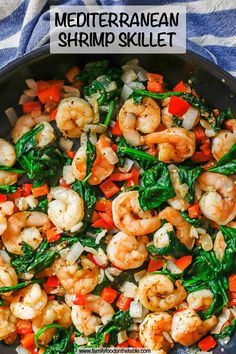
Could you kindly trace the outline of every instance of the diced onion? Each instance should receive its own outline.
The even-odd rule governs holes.
[[[90,133],[89,135],[89,139],[92,144],[95,145],[96,145],[97,141],[97,137],[96,133]]]
[[[135,81],[133,82],[127,83],[126,85],[133,90],[139,89],[144,90],[145,88],[145,87],[141,82]]]
[[[95,255],[97,254],[97,251],[93,248],[86,246],[84,247],[84,251],[85,251],[89,253],[93,253],[91,254]]]
[[[230,339],[231,339],[230,336],[226,336],[222,338],[217,339],[219,340],[218,341],[221,345],[222,346],[223,346],[229,343]]]
[[[137,66],[139,63],[139,59],[137,58],[133,58],[135,59],[130,60],[125,64],[121,67],[123,71],[125,71],[129,69],[129,68],[133,68]]]
[[[73,143],[70,139],[66,139],[62,137],[61,137],[59,141],[59,144],[60,148],[64,151],[70,151],[72,149]]]
[[[80,222],[76,224],[72,227],[71,226],[70,232],[73,232],[71,233],[76,232],[82,228],[83,224],[83,222]]]
[[[108,257],[107,256],[102,249],[103,248],[99,248],[98,251],[94,257],[93,257],[97,264],[101,266],[104,265],[106,265],[108,261]]]
[[[197,240],[199,236],[197,231],[195,227],[193,226],[191,226],[190,231],[190,237],[192,238],[196,238]]]
[[[167,269],[173,274],[181,274],[182,272],[182,270],[178,267],[177,267],[173,261],[169,260],[167,262]]]
[[[97,244],[99,244],[102,238],[106,236],[107,230],[102,230],[101,232],[97,234],[95,242]]]
[[[236,306],[232,306],[234,307],[230,308],[230,310],[233,316],[236,318]]]
[[[68,185],[72,184],[75,180],[75,178],[73,172],[72,165],[67,165],[63,166],[63,177],[65,181]]]
[[[199,111],[197,109],[193,107],[189,107],[189,108],[185,114],[184,114],[182,118],[183,118],[182,127],[186,129],[186,130],[190,130],[196,125],[199,118]]]
[[[27,87],[36,91],[37,94],[38,88],[37,82],[33,79],[26,79],[25,81],[27,86],[29,86]]]
[[[121,76],[121,80],[126,84],[136,80],[137,78],[137,76],[134,70],[130,69],[127,69]]]
[[[34,89],[27,89],[29,90],[25,90],[23,91],[25,95],[26,95],[32,98],[36,98],[34,97],[38,94],[37,93]]]
[[[200,242],[202,246],[203,250],[208,251],[210,251],[213,247],[213,243],[210,235],[208,234],[201,234],[200,237]]]
[[[134,318],[138,318],[142,317],[142,305],[139,303],[137,303],[133,301],[130,304],[130,308],[129,310],[130,316]]]
[[[34,197],[33,195],[30,195],[26,197],[26,200],[30,208],[35,208],[37,206],[38,202],[39,201],[35,198]]]
[[[123,331],[118,332],[117,338],[118,342],[118,344],[125,342],[128,338],[126,331],[125,330]]]
[[[73,245],[71,249],[66,258],[66,259],[70,264],[74,264],[78,258],[79,258],[82,253],[83,253],[84,249],[80,242],[79,241]]]
[[[106,127],[102,125],[96,124],[86,124],[85,127],[85,131],[87,132],[91,131],[89,132],[96,133],[104,133],[106,129]]]
[[[216,325],[211,331],[212,334],[218,334],[220,333],[222,328],[225,323],[229,320],[231,312],[227,307],[225,307],[222,312],[218,317],[218,323]]]
[[[123,292],[125,297],[127,297],[134,298],[136,294],[137,290],[137,286],[133,283],[128,281],[124,281],[126,282],[120,287],[121,292]]]
[[[80,337],[75,337],[75,343],[80,346],[83,345],[87,344],[88,342],[88,337],[82,336],[78,336]]]
[[[69,97],[71,96],[76,97],[80,97],[80,93],[79,89],[76,88],[71,86],[65,86],[67,85],[63,86],[63,88],[65,92],[64,97]]]
[[[123,271],[115,267],[109,267],[110,274],[116,277],[117,276],[119,276],[122,272]]]
[[[121,92],[121,99],[122,101],[126,101],[133,92],[133,90],[129,87],[126,85],[124,85]]]
[[[180,194],[183,199],[187,193],[188,193],[189,189],[188,185],[185,183],[182,184],[181,183],[178,189]]]
[[[19,354],[30,354],[30,353],[26,348],[21,345],[20,345],[16,347],[16,352]]]
[[[202,228],[196,228],[196,232],[197,231],[199,235],[204,234],[206,234],[206,230]]]
[[[202,119],[201,118],[200,123],[205,129],[205,135],[208,137],[214,137],[217,133],[212,129],[210,125],[206,120]]]
[[[14,108],[11,107],[7,109],[6,108],[5,113],[12,127],[13,126],[14,126],[18,118],[18,117],[14,109]]]
[[[66,249],[63,249],[59,252],[62,259],[66,260],[67,256],[70,251],[70,249],[68,248],[64,248]]]
[[[24,103],[29,102],[33,100],[33,98],[28,96],[24,94],[22,94],[20,98],[18,103],[20,104],[18,105],[23,105]]]
[[[114,281],[115,278],[111,275],[109,267],[106,269],[105,270],[105,274],[107,278],[111,281]]]
[[[122,173],[126,173],[130,171],[134,163],[134,161],[130,159],[126,158],[125,159],[124,166],[122,167],[118,167],[119,171],[124,172]]]
[[[104,269],[100,268],[98,279],[98,284],[101,284],[103,282],[104,276],[105,274]]]
[[[11,259],[8,254],[5,250],[0,250],[0,256],[4,263],[10,263],[11,261]]]
[[[115,165],[119,160],[116,154],[112,148],[111,147],[107,147],[102,150],[102,153],[107,160],[110,164]]]
[[[139,282],[146,274],[146,270],[142,270],[134,274],[134,278],[136,282]]]
[[[115,81],[111,81],[110,83],[110,81],[107,77],[106,75],[102,75],[97,78],[97,80],[104,88],[106,92],[110,92],[114,90],[116,90],[117,86],[116,82]]]

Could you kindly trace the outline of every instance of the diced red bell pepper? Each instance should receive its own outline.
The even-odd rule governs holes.
[[[68,151],[70,150],[66,151],[67,156],[71,159],[73,159],[75,155],[75,152],[73,151]]]
[[[91,226],[91,227],[96,228],[102,228],[108,230],[110,228],[108,224],[102,219],[99,219],[95,221]]]
[[[110,228],[114,228],[115,225],[114,224],[111,212],[107,212],[109,211],[105,212],[100,212],[98,213],[101,218],[102,219],[103,219],[108,226]]]
[[[99,219],[99,217],[98,213],[94,210],[93,214],[92,215],[91,222],[92,224]]]
[[[205,143],[200,146],[200,150],[203,151],[206,156],[211,156],[211,152],[210,145],[207,143]]]
[[[147,90],[151,92],[154,92],[159,93],[163,92],[163,85],[161,83],[154,81],[148,81],[147,86]]]
[[[3,194],[0,194],[0,202],[4,202],[7,201],[7,196]]]
[[[181,117],[186,113],[190,106],[190,104],[180,97],[176,96],[171,96],[168,110],[169,112],[170,113],[179,117]]]
[[[129,338],[128,337],[128,342],[129,346],[135,348],[139,348],[143,347],[142,342],[141,344],[140,340],[136,339],[136,340]]]
[[[36,333],[31,333],[24,335],[21,340],[21,343],[24,348],[29,349],[33,347],[34,346],[35,334]]]
[[[97,201],[95,206],[95,210],[99,211],[104,212],[108,210],[111,210],[112,206],[112,202],[103,198],[104,199],[101,199]]]
[[[228,291],[227,293],[228,297],[228,301],[229,299],[227,306],[230,307],[236,306],[236,292],[234,292]]]
[[[147,270],[148,272],[152,272],[156,271],[160,269],[164,266],[164,261],[161,259],[156,259],[158,260],[151,259],[149,262],[148,268]]]
[[[108,344],[107,343],[109,342],[110,334],[111,333],[107,333],[105,336],[104,343]]]
[[[121,189],[108,178],[107,180],[106,180],[102,183],[99,186],[102,191],[107,199],[118,193],[120,190]]]
[[[73,67],[66,73],[66,77],[70,83],[72,83],[76,81],[74,78],[75,78],[75,77],[80,71],[79,67],[75,66]]]
[[[57,114],[58,108],[55,108],[50,114],[50,119],[51,121],[55,120]]]
[[[201,163],[209,161],[211,159],[211,155],[207,155],[203,152],[201,151],[197,151],[191,158],[192,161],[196,163]]]
[[[129,309],[131,301],[132,301],[132,298],[126,297],[125,297],[123,293],[119,296],[117,303],[116,301],[116,307],[120,309],[122,311],[127,311]]]
[[[180,81],[173,89],[174,92],[182,92],[191,93],[191,88],[186,84],[182,81]]]
[[[112,129],[112,135],[117,136],[121,136],[122,134],[122,132],[119,126],[119,124],[118,120],[117,120],[114,125]]]
[[[47,279],[46,286],[49,287],[53,287],[55,288],[60,286],[60,282],[56,276],[51,276]]]
[[[132,174],[131,178],[127,181],[126,186],[128,188],[129,188],[133,185],[138,185],[139,179],[139,173],[137,169],[133,167],[132,168],[130,171],[131,175]]]
[[[59,182],[60,186],[66,188],[70,188],[70,185],[68,185],[63,177],[61,178],[60,178]]]
[[[10,201],[14,201],[16,199],[21,197],[22,196],[22,192],[21,188],[18,188],[17,191],[9,195],[9,199]]]
[[[200,210],[199,208],[199,204],[197,203],[188,207],[188,214],[190,218],[197,218],[199,215]]]
[[[188,255],[184,256],[180,258],[175,261],[175,265],[179,268],[184,271],[192,262],[192,257],[191,255]]]
[[[225,120],[224,124],[227,130],[231,131],[232,132],[233,132],[235,125],[235,119],[231,119],[226,121]]]
[[[40,102],[38,101],[28,101],[30,102],[26,102],[22,105],[23,113],[31,113],[33,111],[37,110],[41,110],[42,106]]]
[[[129,344],[128,345],[128,341],[125,341],[121,343],[116,345],[117,348],[127,348]]]
[[[229,277],[229,290],[232,292],[236,292],[236,274],[231,274]]]
[[[119,182],[127,180],[131,178],[132,177],[132,173],[123,173],[119,172],[121,173],[114,173],[109,177],[111,181],[115,181]]]
[[[24,183],[26,184],[23,184],[21,188],[22,188],[22,196],[25,197],[29,196],[31,193],[33,185],[29,183]]]
[[[49,87],[49,88],[45,90],[38,92],[38,96],[40,101],[44,104],[51,101],[55,102],[59,102],[60,100],[61,93],[60,89],[61,88],[54,84],[50,86]]]
[[[85,306],[87,302],[86,300],[86,296],[84,295],[77,294],[75,300],[74,299],[73,304],[83,306]]]
[[[33,188],[32,191],[34,197],[36,198],[42,196],[43,196],[49,193],[48,185],[46,184],[43,185],[38,187]]]
[[[148,80],[153,81],[154,81],[158,82],[162,84],[163,82],[163,75],[157,73],[153,73],[147,72],[146,75],[148,79]]]
[[[41,80],[40,80],[38,81],[37,82],[38,92],[44,91],[45,90],[49,88],[49,83],[45,81]]]
[[[118,146],[117,144],[112,144],[112,148],[114,152],[117,152]]]
[[[116,298],[118,294],[118,292],[114,289],[108,287],[103,289],[100,295],[102,298],[104,300],[109,303],[113,303]]]
[[[32,323],[30,321],[26,320],[20,320],[16,325],[16,329],[17,333],[21,335],[25,335],[33,332],[32,327]]]
[[[198,347],[203,351],[206,352],[204,351],[209,351],[209,350],[214,348],[217,344],[216,340],[210,335],[211,336],[208,336],[203,339],[198,343]]]
[[[54,242],[60,239],[61,237],[61,233],[59,232],[58,231],[57,227],[53,227],[51,228],[46,231],[47,241],[50,242]]]
[[[196,140],[201,141],[204,137],[205,139],[205,134],[203,128],[200,126],[198,126],[194,128],[193,129],[194,134],[195,132]]]

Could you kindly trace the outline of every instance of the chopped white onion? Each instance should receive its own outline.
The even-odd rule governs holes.
[[[30,353],[26,348],[21,345],[20,345],[16,347],[16,352],[19,354],[30,354]]]
[[[88,342],[88,337],[82,336],[78,336],[80,337],[75,337],[75,343],[80,346],[83,345],[87,344]]]
[[[79,241],[73,245],[68,254],[66,258],[66,259],[70,264],[74,264],[83,252],[84,250],[84,248]]]
[[[28,206],[28,205],[27,201],[25,197],[19,197],[21,198],[16,198],[15,201],[15,205],[20,211],[24,211],[27,210]]]
[[[138,287],[134,283],[127,281],[125,281],[123,285],[120,288],[121,292],[123,292],[125,297],[127,297],[134,298],[136,294]]]
[[[110,164],[115,165],[119,160],[114,150],[110,147],[107,147],[102,150],[102,153],[107,160]]]
[[[63,249],[59,252],[62,259],[66,260],[67,256],[70,251],[70,249],[68,248],[64,248],[66,249]]]
[[[136,282],[139,282],[146,274],[146,270],[142,270],[134,274],[134,278]]]
[[[221,345],[222,346],[223,346],[229,343],[230,339],[231,339],[230,336],[226,336],[222,338],[217,339],[219,340],[218,341]]]
[[[90,132],[89,131],[93,133],[101,133],[101,134],[105,132],[106,128],[105,126],[97,124],[86,124],[85,127],[84,126],[86,132]]]
[[[96,145],[97,141],[97,137],[96,133],[92,133],[92,131],[89,135],[89,139],[92,144],[95,145]]]
[[[33,101],[33,98],[28,96],[24,94],[22,94],[20,98],[18,103],[20,104],[18,105],[22,105],[27,102]]]
[[[125,159],[124,166],[122,167],[118,167],[119,171],[124,172],[122,173],[126,173],[130,171],[134,163],[134,161],[130,159],[126,158]]]
[[[206,234],[206,230],[202,228],[196,228],[196,232],[197,231],[199,235],[204,234]]]
[[[199,236],[197,231],[195,227],[193,226],[191,226],[190,231],[190,237],[192,238],[196,238],[197,240]]]
[[[125,330],[123,331],[118,332],[117,338],[118,342],[118,344],[125,342],[128,338],[126,331]]]
[[[123,271],[115,267],[109,267],[110,274],[116,277],[117,276],[119,276],[122,272]]]
[[[133,90],[129,87],[126,85],[124,85],[121,92],[121,99],[122,101],[126,101],[133,92]]]
[[[4,263],[10,263],[11,261],[11,259],[8,254],[5,250],[0,250],[0,256]]]
[[[167,262],[167,269],[173,274],[181,274],[182,272],[182,270],[178,267],[177,267],[173,261],[169,260]]]
[[[68,185],[72,184],[75,180],[75,178],[73,172],[72,165],[66,165],[64,166],[63,167],[63,178]]]
[[[135,58],[128,61],[128,62],[121,67],[123,71],[125,71],[131,67],[133,68],[137,66],[139,63],[139,59],[137,58]]]
[[[155,247],[160,248],[167,247],[169,244],[169,239],[168,232],[173,231],[173,226],[169,223],[167,223],[165,224],[155,232],[154,236],[153,241]]]
[[[107,77],[106,75],[102,75],[97,78],[97,80],[104,88],[106,92],[110,92],[114,90],[116,90],[117,86],[116,82],[115,81],[111,81],[110,83],[110,81]]]
[[[76,224],[72,227],[71,226],[70,232],[72,233],[76,232],[82,228],[83,224],[83,222],[80,222]]]
[[[208,137],[214,137],[217,133],[212,129],[210,125],[206,120],[202,119],[200,119],[200,123],[205,129],[205,135]]]
[[[218,334],[220,333],[222,328],[225,323],[229,320],[231,312],[230,311],[227,307],[225,307],[222,312],[218,317],[218,323],[216,325],[211,331],[212,334]]]
[[[67,85],[63,86],[63,88],[65,92],[64,97],[69,97],[71,96],[76,97],[80,97],[80,93],[79,89],[76,88],[71,86],[65,86]]]
[[[106,269],[105,270],[105,274],[107,278],[111,281],[114,281],[115,278],[111,275],[109,267]]]
[[[64,151],[70,151],[72,149],[73,143],[70,139],[66,139],[62,137],[61,137],[59,141],[59,144],[60,148]]]
[[[130,308],[129,310],[130,316],[134,318],[138,318],[142,317],[142,304],[134,302],[133,300],[130,304]]]
[[[18,117],[14,109],[14,108],[11,107],[7,109],[6,108],[5,113],[12,127],[13,126],[14,126],[18,118]]]
[[[103,248],[99,248],[98,251],[94,257],[93,257],[97,264],[100,266],[106,265],[108,261],[108,257],[107,256],[102,249]]]
[[[130,69],[127,69],[121,76],[121,80],[126,84],[136,80],[137,78],[137,76],[134,70]]]
[[[208,234],[201,234],[200,237],[200,242],[202,246],[203,250],[208,251],[209,251],[213,248],[213,244],[211,236]]]
[[[32,98],[36,98],[34,97],[38,94],[37,93],[35,90],[31,89],[28,89],[23,91],[25,95],[26,95]]]
[[[145,87],[141,82],[135,81],[133,82],[127,83],[126,85],[133,90],[139,89],[144,90],[145,88]]]
[[[104,276],[105,274],[104,269],[100,268],[98,279],[98,284],[101,284],[103,282]]]
[[[139,81],[147,81],[147,79],[146,70],[143,68],[139,66],[138,65],[135,69],[137,76]]]
[[[39,201],[35,198],[34,197],[33,195],[30,195],[26,197],[26,200],[30,208],[35,208],[37,206],[38,202]]]
[[[89,253],[93,253],[91,254],[95,255],[97,254],[97,251],[93,248],[86,246],[84,247],[84,251],[85,251]]]
[[[27,86],[29,86],[27,87],[36,91],[37,94],[38,88],[37,82],[33,79],[26,79],[25,81]]]
[[[199,112],[196,108],[192,107],[189,107],[189,108],[185,114],[184,114],[182,118],[183,118],[182,127],[186,129],[187,130],[191,130],[197,123],[199,119]]]
[[[106,236],[107,230],[102,230],[101,232],[97,234],[95,242],[97,244],[99,244],[102,238]]]
[[[236,318],[236,306],[232,306],[234,307],[230,308],[230,310],[234,317]]]

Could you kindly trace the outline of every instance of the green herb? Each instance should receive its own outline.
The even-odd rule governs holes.
[[[196,227],[198,227],[200,223],[199,219],[195,218],[190,218],[187,212],[186,211],[182,211],[184,212],[181,212],[181,216],[192,225]]]
[[[90,175],[92,166],[96,157],[96,148],[91,142],[89,137],[89,133],[87,133],[86,151],[86,176]]]
[[[109,105],[109,109],[105,119],[104,124],[106,126],[108,126],[114,110],[115,105],[115,101],[113,100],[112,100]]]
[[[3,194],[10,194],[15,193],[18,189],[18,187],[5,185],[0,185],[0,192]]]
[[[34,147],[36,146],[36,137],[37,133],[43,129],[44,125],[42,124],[40,124],[40,125],[23,135],[16,143],[15,147],[16,149],[16,154],[17,158],[21,157],[22,155],[26,153]]]
[[[220,229],[224,238],[225,244],[226,242],[226,247],[224,251],[224,255],[222,260],[221,263],[221,270],[225,273],[229,272],[233,272],[236,267],[236,229],[220,225]]]
[[[189,188],[188,191],[188,192],[184,197],[185,200],[191,204],[194,202],[195,194],[195,183],[197,179],[201,173],[202,172],[202,168],[199,166],[193,168],[189,166],[185,165],[179,165],[178,168],[178,172],[181,183],[182,184],[187,184]]]
[[[48,207],[48,201],[47,197],[43,197],[38,203],[36,207],[32,210],[42,211],[40,212],[47,213]]]
[[[103,61],[98,61],[87,63],[81,71],[75,76],[75,80],[81,80],[85,82],[91,82],[97,78],[105,73],[108,67],[109,63],[107,60],[101,60]]]
[[[236,142],[231,148],[215,165],[209,169],[209,171],[227,175],[235,174],[236,172]]]
[[[25,171],[21,169],[9,167],[7,166],[0,166],[0,170],[3,171],[13,172],[14,173],[21,174],[25,173]]]
[[[144,211],[156,208],[160,206],[164,202],[169,199],[174,197],[175,193],[171,182],[169,172],[167,167],[164,163],[160,162],[155,166],[143,173],[142,178],[143,183],[144,187],[140,187],[139,192],[139,202],[141,207]]]
[[[36,284],[40,284],[44,282],[44,279],[37,279],[33,280],[27,281],[21,283],[15,284],[17,285],[6,287],[8,286],[2,287],[0,287],[0,294],[1,294],[13,291],[19,290],[19,289],[27,287],[29,285]]]
[[[184,255],[189,253],[189,251],[184,244],[180,242],[174,231],[171,231],[167,232],[169,242],[168,246],[156,248],[153,243],[147,246],[148,251],[153,254],[163,256],[171,256],[175,258],[178,258]]]
[[[159,162],[159,160],[155,157],[143,151],[141,147],[134,147],[128,144],[125,140],[126,139],[120,139],[122,140],[118,143],[117,154],[120,160],[120,164],[123,165],[126,156],[138,162],[142,168],[146,169],[151,167],[154,164]]]
[[[172,125],[170,126],[175,127],[182,127],[183,119],[180,118],[174,115],[173,116],[172,121]]]
[[[214,336],[216,339],[223,338],[227,336],[232,337],[236,330],[236,318],[234,318],[231,324],[231,325],[228,326],[223,329],[219,334],[215,334]]]
[[[0,299],[0,306],[6,306],[5,302],[4,301],[1,297]]]

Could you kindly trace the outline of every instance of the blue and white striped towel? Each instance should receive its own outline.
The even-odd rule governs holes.
[[[49,9],[50,5],[77,5],[82,4],[89,5],[93,5],[97,4],[102,5],[142,5],[186,4],[187,8],[187,48],[214,62],[236,77],[236,0],[83,0],[0,0],[0,67],[4,66],[11,61],[24,54],[47,43],[49,39]]]

